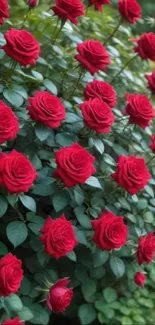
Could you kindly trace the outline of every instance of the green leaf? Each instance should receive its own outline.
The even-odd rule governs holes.
[[[67,257],[74,262],[75,262],[77,261],[77,257],[74,251],[73,251],[69,253],[68,252]]]
[[[32,189],[32,193],[40,196],[48,196],[54,193],[55,191],[55,186],[56,188],[55,184],[44,184],[46,185],[39,184],[35,184],[34,188]]]
[[[8,253],[8,249],[3,242],[0,242],[0,255],[3,256],[4,256]]]
[[[1,195],[0,196],[0,217],[2,217],[6,212],[8,208],[8,203],[6,199],[6,198]]]
[[[121,318],[123,319],[121,320],[122,324],[123,325],[129,325],[133,324],[133,320],[130,318],[125,316]]]
[[[33,212],[36,212],[36,204],[35,200],[31,197],[26,195],[21,195],[19,196],[20,200],[24,206],[28,209]]]
[[[32,320],[33,316],[33,314],[29,308],[25,306],[24,306],[22,310],[19,312],[18,311],[18,315],[21,320],[26,321]]]
[[[49,315],[48,313],[41,305],[33,303],[32,308],[31,306],[31,310],[33,314],[33,319],[31,319],[31,323],[33,324],[40,325],[47,325],[49,322]]]
[[[144,215],[144,219],[146,221],[144,222],[151,223],[154,221],[154,216],[152,212],[151,211],[147,211]]]
[[[24,222],[18,221],[14,221],[10,223],[9,223],[6,229],[7,236],[9,241],[14,245],[14,249],[15,248],[21,244],[25,241],[28,235],[28,230]]]
[[[88,304],[83,304],[85,305],[81,305],[78,311],[78,315],[80,319],[81,323],[81,325],[87,325],[92,323],[96,318],[96,312],[93,306],[94,305]]]
[[[63,191],[57,193],[53,196],[52,201],[52,203],[54,208],[56,212],[58,212],[62,210],[68,205],[69,201],[69,196],[67,192]]]
[[[110,266],[112,271],[115,275],[117,278],[121,278],[125,272],[125,267],[124,263],[120,258],[115,256],[111,256],[110,261]]]
[[[57,143],[62,146],[68,146],[74,143],[75,141],[76,143],[77,138],[74,136],[71,137],[70,133],[66,133],[68,132],[64,133],[60,133],[56,134],[55,139],[56,143]]]
[[[12,90],[21,96],[25,99],[27,99],[28,95],[27,92],[23,86],[16,84],[15,83],[12,87]]]
[[[3,94],[5,98],[10,104],[14,106],[19,107],[23,104],[24,100],[22,96],[16,93],[15,91],[7,89],[4,89]]]
[[[117,300],[117,293],[115,289],[111,288],[108,288],[108,287],[103,290],[103,295],[107,303],[111,303]]]
[[[108,251],[102,251],[99,249],[97,247],[93,255],[93,263],[94,267],[97,267],[105,264],[107,261],[109,257],[109,255]]]
[[[14,312],[18,312],[22,310],[23,306],[21,299],[16,295],[15,294],[11,294],[10,296],[5,298],[5,301],[9,309]]]
[[[78,116],[73,113],[67,113],[66,117],[65,122],[69,123],[80,122],[83,120]]]
[[[46,78],[43,82],[44,85],[52,94],[57,95],[58,93],[57,87],[55,85],[51,80],[47,79]]]
[[[87,229],[92,229],[90,218],[85,214],[84,215],[83,208],[81,207],[76,207],[74,210],[74,212],[76,216],[77,219],[81,225],[82,226]]]
[[[91,302],[91,299],[94,294],[95,294],[97,286],[96,285],[96,281],[92,279],[88,279],[84,284],[83,282],[81,289],[84,297],[87,302]]]
[[[94,145],[98,152],[99,151],[101,155],[104,151],[104,146],[103,142],[99,139],[94,139],[93,141]]]
[[[29,296],[32,289],[32,284],[31,283],[25,275],[24,278],[21,284],[20,291],[21,294],[24,295],[28,295]]]
[[[77,230],[76,231],[76,238],[78,242],[78,243],[88,246],[87,240],[85,235],[83,231]]]
[[[97,188],[102,189],[102,187],[100,183],[96,177],[92,176],[88,178],[85,183],[90,186],[93,187]]]
[[[116,164],[114,160],[110,155],[106,154],[104,154],[103,158],[105,162],[109,165],[115,166]]]
[[[0,33],[0,47],[3,47],[6,43],[6,41],[4,37],[3,33]]]
[[[150,195],[148,196],[151,196],[153,199],[154,197],[154,193],[153,188],[149,185],[148,185],[146,186],[145,187],[146,192]]]
[[[50,133],[50,129],[49,128],[45,126],[40,124],[36,124],[35,129],[35,133],[37,137],[41,142],[46,140]]]
[[[73,189],[74,195],[74,197],[76,202],[80,207],[83,203],[85,198],[84,193],[81,189],[81,188],[75,188]]]

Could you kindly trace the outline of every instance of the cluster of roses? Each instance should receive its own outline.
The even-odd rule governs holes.
[[[116,92],[110,84],[98,80],[94,80],[86,85],[84,93],[85,102],[79,105],[86,125],[98,133],[106,133],[110,131],[115,119],[112,110],[116,103]],[[53,176],[62,180],[66,187],[70,187],[84,183],[96,170],[94,166],[95,157],[77,143],[61,149],[55,153],[57,168]],[[24,155],[14,150],[8,154],[0,153],[0,185],[12,193],[19,193],[28,191],[37,177],[36,171],[28,159]],[[40,232],[43,234],[39,237],[44,244],[46,251],[55,258],[60,258],[73,250],[77,242],[72,224],[63,215],[53,221],[49,216]],[[103,250],[110,250],[120,248],[127,243],[128,229],[124,222],[122,217],[117,217],[113,213],[104,211],[98,220],[92,221],[94,232],[93,240],[98,247]],[[132,195],[145,187],[151,177],[143,158],[139,158],[132,156],[120,156],[118,160],[117,171],[111,176],[118,184]],[[41,122],[51,128],[57,128],[65,118],[65,109],[59,98],[50,94],[46,91],[37,91],[34,96],[29,98],[29,105],[27,109],[32,120]],[[14,60],[24,66],[35,64],[40,52],[39,44],[32,34],[24,30],[17,30],[12,28],[5,33],[6,44],[2,47],[6,54]],[[104,70],[110,63],[110,57],[105,47],[99,41],[89,40],[77,45],[77,51],[76,60],[80,62],[81,66],[93,75],[100,70]],[[7,296],[19,289],[23,276],[21,261],[9,253],[0,260],[0,296]],[[129,122],[136,124],[143,128],[147,127],[155,116],[153,108],[147,97],[139,94],[127,94],[127,102],[124,114],[129,115]],[[60,279],[50,288],[47,300],[48,307],[57,312],[64,311],[72,299],[73,289],[66,286],[70,283],[68,279]],[[0,101],[0,117],[2,122],[0,126],[0,144],[16,137],[19,127],[18,119],[12,111],[4,102]],[[78,0],[73,1],[65,0],[56,0],[56,4],[52,9],[54,14],[65,20],[69,19],[72,23],[77,24],[77,17],[84,15],[84,5]],[[155,253],[155,237],[153,233],[149,233],[145,236],[139,238],[137,253],[138,264],[151,262]],[[133,40],[138,43],[134,50],[139,54],[142,59],[150,59],[155,61],[155,33],[145,33],[137,40]],[[135,23],[141,16],[141,9],[136,0],[119,0],[118,7],[121,16],[131,23]],[[7,0],[0,0],[0,25],[9,15]],[[89,6],[94,5],[96,10],[102,11],[102,4],[110,4],[110,0],[89,0]],[[155,72],[150,76],[146,76],[151,90],[155,94]],[[145,281],[145,275],[139,271],[135,276],[135,282],[139,285],[143,285]],[[25,324],[17,318],[3,323],[4,325]],[[28,4],[32,8],[37,5],[38,1],[29,0]],[[151,149],[155,152],[155,135],[152,139]]]

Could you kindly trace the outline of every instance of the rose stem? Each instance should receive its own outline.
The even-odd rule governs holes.
[[[31,11],[31,8],[29,8],[24,18],[22,25],[21,25],[20,29],[23,29],[25,23]]]
[[[66,21],[67,20],[62,20],[61,23],[60,28],[58,30],[52,43],[52,45],[54,45],[57,39],[57,38],[59,35]]]
[[[123,21],[123,18],[121,17],[118,24],[114,30],[113,31],[111,35],[110,33],[110,35],[105,41],[103,44],[104,45],[106,45],[113,37],[119,28]]]
[[[116,79],[123,71],[138,55],[138,53],[136,53],[136,55],[129,59],[120,70],[111,81],[110,84],[112,84]]]
[[[79,84],[82,77],[83,72],[83,68],[81,66],[81,71],[79,72],[79,76],[77,80],[74,88],[72,93],[71,93],[70,97],[74,97],[73,96]]]
[[[147,165],[149,165],[151,161],[155,158],[155,156],[153,156],[147,163]]]

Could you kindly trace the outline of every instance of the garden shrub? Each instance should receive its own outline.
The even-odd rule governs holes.
[[[70,318],[78,318],[82,325],[88,325],[97,320],[102,324],[154,324],[155,318],[154,271],[153,260],[155,252],[154,218],[155,206],[155,168],[154,164],[155,140],[154,104],[155,78],[153,73],[155,57],[155,33],[138,34],[132,24],[138,21],[143,25],[148,24],[142,9],[135,0],[119,0],[117,10],[109,0],[103,1],[92,0],[88,3],[76,0],[69,6],[70,0],[44,1],[10,1],[0,0],[0,116],[1,120],[0,129],[0,252],[0,323],[4,325],[23,325],[34,324],[48,325],[56,312]]]

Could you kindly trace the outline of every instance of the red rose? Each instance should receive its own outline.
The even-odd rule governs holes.
[[[7,106],[4,102],[0,100],[0,121],[1,119],[0,128],[0,144],[2,144],[7,141],[15,138],[19,129],[18,119],[11,109],[11,108]]]
[[[34,65],[39,56],[40,50],[40,46],[38,42],[32,35],[32,34],[25,30],[17,30],[13,28],[10,29],[10,30],[5,33],[6,45],[3,46],[3,49],[9,57],[18,62],[22,65],[25,66],[30,65]]]
[[[67,19],[71,21],[73,24],[77,24],[78,22],[77,17],[85,15],[84,7],[85,9],[85,7],[83,3],[79,0],[56,0],[56,5],[52,7],[52,9],[56,15],[62,19],[67,20]]]
[[[87,150],[82,147],[77,143],[75,143],[70,146],[61,148],[59,151],[55,152],[55,156],[57,165],[57,168],[53,176],[54,177],[59,178],[64,182],[65,186],[70,187],[74,186],[78,184],[83,184],[90,176],[96,172],[96,170],[94,167],[93,163],[95,159],[95,157],[90,154]]]
[[[133,155],[129,156],[130,157],[123,155],[118,157],[118,161],[117,168],[116,172],[111,175],[112,177],[118,184],[132,195],[134,195],[135,194],[146,186],[151,176],[146,166],[144,158],[138,158]]]
[[[138,264],[140,265],[145,262],[148,264],[152,262],[155,252],[155,237],[153,233],[149,233],[145,236],[141,236],[139,239],[139,242],[137,252]]]
[[[111,212],[104,211],[101,215],[99,219],[92,221],[92,225],[95,232],[93,239],[97,246],[103,250],[109,250],[121,248],[122,246],[126,244],[128,233],[128,229],[126,225],[125,225],[123,221],[124,217],[118,217],[116,216]]]
[[[94,130],[98,133],[106,133],[110,132],[111,128],[111,126],[114,122],[115,119],[110,107],[104,102],[100,99],[99,98],[95,98],[80,104],[80,108],[82,112],[84,119],[86,123],[90,128]]]
[[[153,61],[155,61],[155,34],[151,32],[149,33],[145,33],[141,35],[139,39],[135,39],[132,41],[137,42],[137,45],[134,49],[134,51],[138,53],[142,59],[149,59]]]
[[[59,258],[66,255],[68,253],[72,251],[77,244],[77,243],[74,231],[71,222],[66,219],[64,213],[63,215],[55,220],[54,220],[50,217],[47,218],[43,227],[40,231],[42,234],[40,237],[41,241],[43,242],[45,246],[45,250],[51,255],[58,259]]]
[[[5,321],[2,325],[25,325],[25,322],[21,321],[19,318],[19,317],[14,318],[16,319],[9,319]]]
[[[145,77],[148,81],[148,88],[151,90],[152,94],[155,94],[155,70],[154,70],[151,75],[149,75],[145,74]]]
[[[71,288],[67,288],[67,286],[70,282],[71,281],[67,278],[64,278],[59,280],[50,288],[49,294],[46,300],[49,309],[55,312],[64,312],[71,302],[73,294],[73,289]]]
[[[85,100],[93,99],[96,98],[96,97],[101,99],[112,108],[116,106],[116,93],[113,87],[109,84],[103,81],[99,80],[93,80],[93,81],[87,84],[85,89],[84,94]]]
[[[128,21],[132,24],[136,23],[137,20],[141,18],[141,11],[142,11],[141,7],[136,0],[119,0],[118,5],[118,9],[121,15]]]
[[[153,135],[150,137],[152,141],[150,145],[149,146],[154,154],[155,152],[155,135]]]
[[[16,293],[18,290],[20,286],[21,282],[23,278],[22,261],[15,256],[14,256],[10,253],[7,254],[7,255],[0,259],[0,284],[1,282],[0,289],[0,296],[8,296],[12,293]]]
[[[61,102],[57,96],[52,95],[46,91],[36,91],[35,96],[33,97],[29,97],[30,106],[26,107],[29,111],[30,115],[33,120],[38,121],[50,127],[51,128],[55,128],[59,127],[62,121],[65,117],[66,116],[65,111],[64,105]]]
[[[89,0],[89,5],[94,5],[95,9],[101,12],[102,10],[102,5],[107,5],[111,4],[110,0]]]
[[[39,0],[28,0],[28,4],[30,8],[35,8],[38,4]]]
[[[8,2],[5,0],[0,0],[0,25],[2,25],[4,23],[5,19],[9,17],[9,11]]]
[[[105,71],[107,65],[111,64],[109,55],[106,49],[102,44],[101,42],[94,40],[89,40],[82,43],[79,43],[77,46],[77,52],[80,53],[75,56],[76,60],[80,62],[84,68],[88,70],[92,75],[101,70]]]
[[[123,113],[130,116],[130,120],[129,118],[130,123],[136,124],[143,128],[145,128],[149,126],[150,124],[150,122],[155,116],[154,110],[152,105],[148,99],[147,96],[138,94],[126,94],[127,102],[125,110]]]
[[[146,279],[145,275],[141,272],[137,272],[135,275],[134,279],[135,283],[139,286],[142,286],[143,287],[145,283]]]
[[[0,185],[5,188],[11,193],[16,193],[27,192],[30,188],[37,177],[37,174],[35,169],[30,162],[27,157],[20,153],[15,150],[12,150],[9,154],[1,153],[0,154]]]

